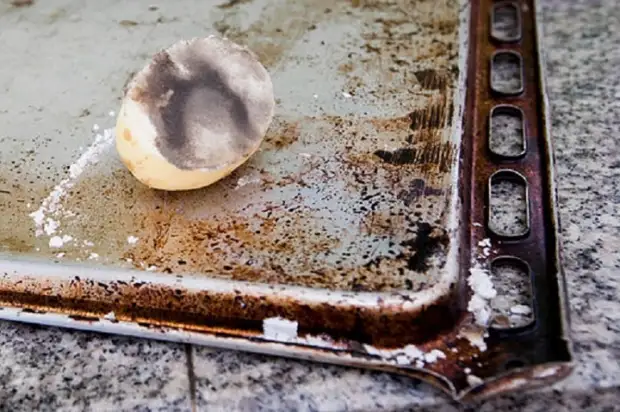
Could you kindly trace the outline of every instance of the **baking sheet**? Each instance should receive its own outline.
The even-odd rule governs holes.
[[[458,254],[462,238],[459,155],[465,98],[470,8],[465,1],[254,1],[187,1],[155,7],[140,1],[128,3],[67,2],[0,9],[0,43],[8,63],[0,68],[0,82],[8,92],[0,96],[0,115],[6,127],[0,137],[0,253],[4,275],[0,281],[4,318],[207,344],[422,375],[457,397],[479,385],[497,369],[474,359],[486,349],[487,331],[478,327],[456,328],[470,317],[462,311],[467,270]],[[158,50],[180,39],[211,34],[221,34],[253,49],[272,75],[277,102],[276,117],[260,150],[245,166],[212,187],[192,192],[166,193],[143,188],[123,167],[114,150],[112,128],[124,83]],[[529,370],[543,380],[562,373],[541,368]],[[473,246],[475,253],[484,255],[486,246]]]

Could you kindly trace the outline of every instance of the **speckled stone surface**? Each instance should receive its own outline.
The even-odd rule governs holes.
[[[620,408],[620,257],[620,150],[616,144],[620,137],[620,13],[617,0],[579,1],[545,0],[544,30],[547,61],[547,80],[552,108],[552,131],[555,141],[564,249],[564,262],[568,285],[578,367],[570,378],[554,387],[533,393],[522,393],[493,400],[472,409],[483,411],[616,411]],[[188,410],[229,411],[288,410],[305,411],[424,411],[450,412],[460,410],[432,388],[407,379],[384,374],[204,348],[192,348],[196,392],[191,391],[185,346],[125,338],[116,338],[0,322],[0,411],[61,410],[65,411],[100,410]]]
[[[71,332],[49,328],[0,322],[0,411],[93,411],[116,410],[157,411],[186,411],[191,409],[191,399],[185,345],[106,336],[91,333]]]

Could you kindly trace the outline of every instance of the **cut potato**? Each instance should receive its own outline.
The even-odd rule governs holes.
[[[225,177],[245,162],[259,147],[273,118],[275,104],[272,84],[269,74],[251,51],[226,39],[212,36],[205,38],[182,41],[156,54],[151,62],[134,76],[127,89],[118,115],[116,127],[116,147],[122,161],[137,179],[151,188],[171,191],[196,189],[207,186]]]

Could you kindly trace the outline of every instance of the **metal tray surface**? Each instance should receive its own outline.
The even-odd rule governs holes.
[[[350,1],[184,1],[167,9],[136,0],[121,7],[96,3],[85,9],[36,3],[33,7],[0,9],[0,47],[8,62],[0,68],[0,82],[7,90],[0,98],[1,135],[0,170],[0,318],[212,345],[392,371],[428,379],[457,398],[476,398],[556,379],[567,374],[571,351],[506,367],[519,348],[474,319],[481,313],[467,309],[480,289],[470,275],[482,273],[482,284],[489,279],[479,261],[503,251],[483,233],[476,233],[476,198],[476,157],[469,133],[477,106],[467,90],[480,89],[471,43],[479,30],[487,29],[489,2],[372,0]],[[277,99],[276,115],[261,149],[248,163],[217,184],[199,191],[174,193],[151,190],[139,184],[122,165],[113,147],[113,118],[128,79],[158,50],[180,39],[219,33],[254,50],[271,74]],[[558,301],[555,337],[564,340],[562,285],[550,292]],[[538,194],[552,208],[542,213],[553,222],[553,192]],[[29,47],[20,50],[10,46],[15,36],[27,36]],[[524,25],[535,4],[523,2]],[[560,282],[561,273],[554,271],[550,282]]]

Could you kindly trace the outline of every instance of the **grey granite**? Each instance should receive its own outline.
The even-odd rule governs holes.
[[[0,411],[103,411],[107,410],[160,411],[190,411],[191,407],[186,351],[183,345],[62,330],[4,322],[0,322]]]
[[[552,108],[552,124],[556,150],[565,268],[568,284],[578,367],[569,379],[548,389],[494,399],[471,410],[532,411],[620,411],[620,289],[620,150],[615,144],[620,137],[620,10],[616,0],[586,1],[545,0],[543,4],[548,86]],[[189,410],[193,401],[197,410],[403,411],[412,410],[456,411],[460,409],[430,387],[408,379],[384,374],[196,347],[192,352],[195,392],[190,391],[185,347],[177,345],[0,323],[0,410]]]

